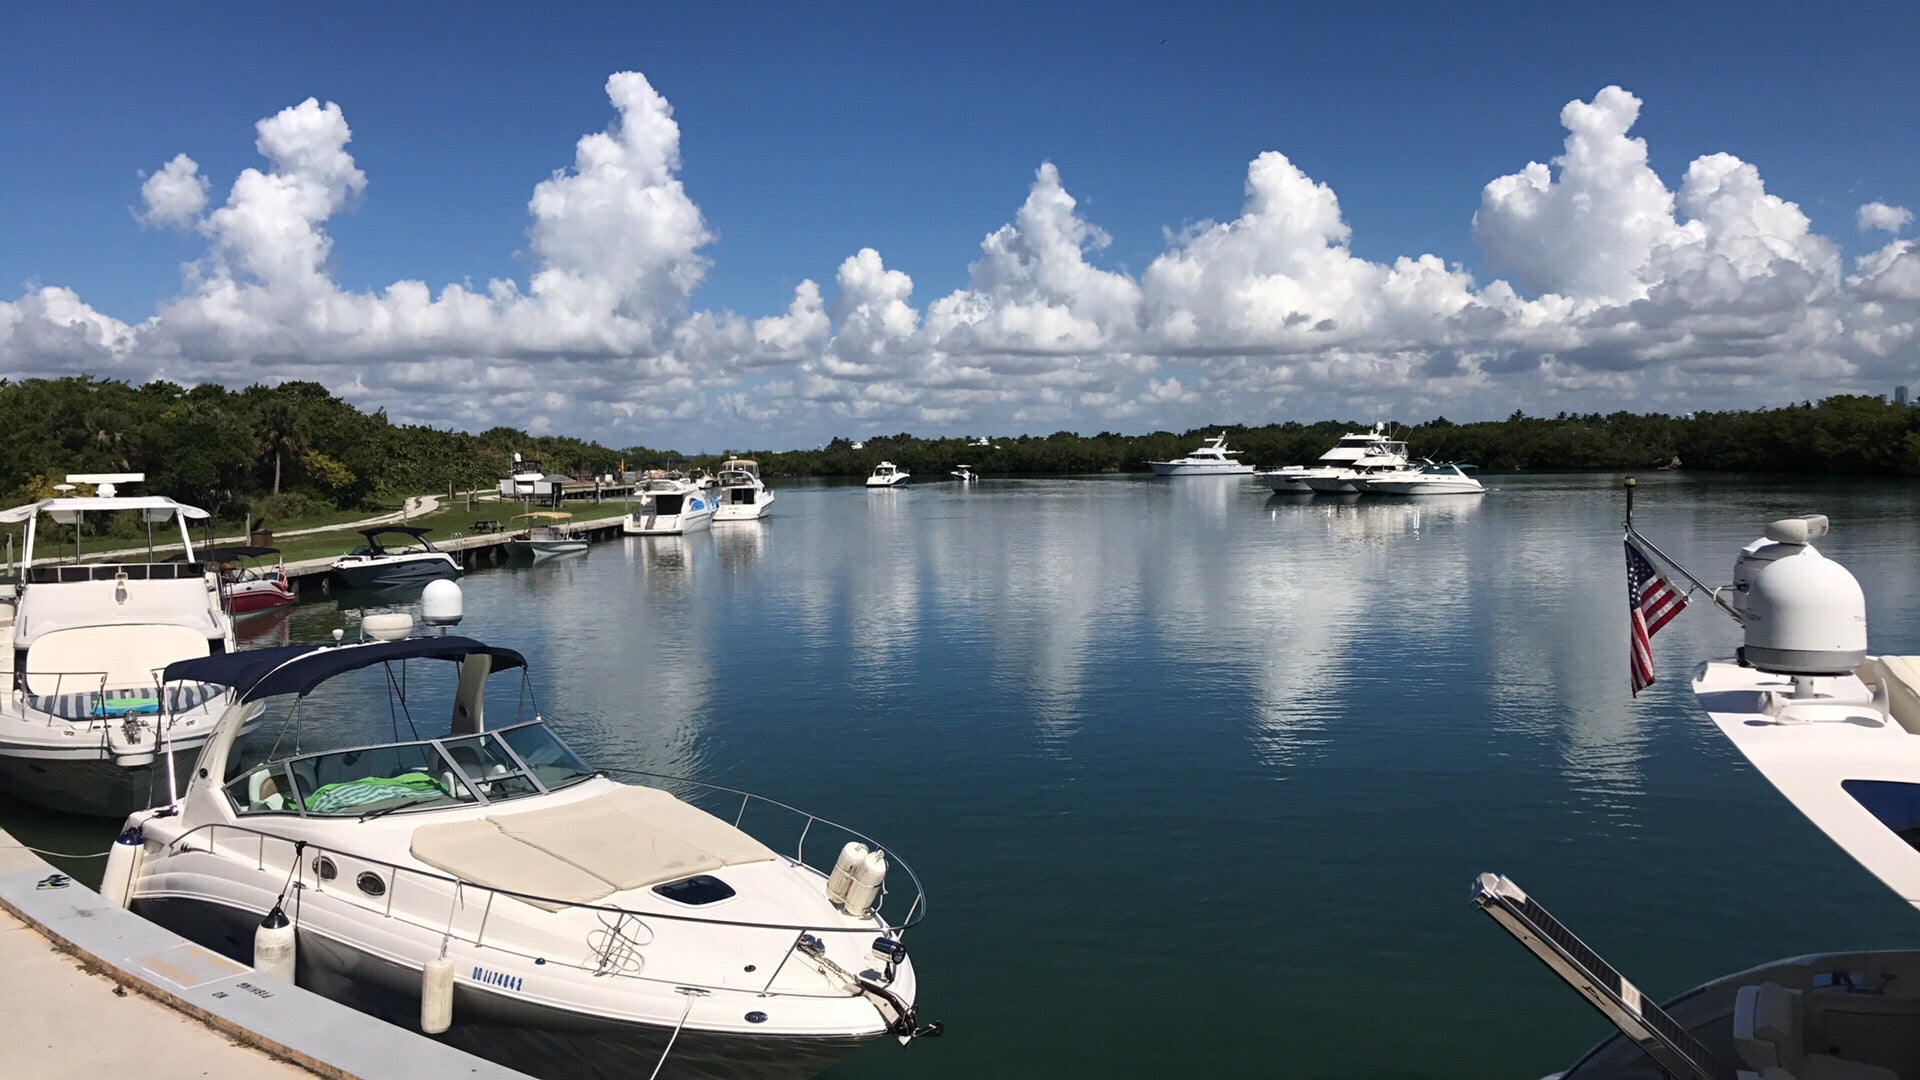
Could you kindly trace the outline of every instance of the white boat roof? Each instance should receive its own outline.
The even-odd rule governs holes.
[[[0,511],[0,524],[18,524],[29,520],[38,513],[60,513],[133,510],[151,511],[166,510],[166,514],[157,516],[149,515],[149,521],[166,521],[176,513],[185,519],[200,520],[211,517],[208,511],[161,496],[84,496],[53,498]]]

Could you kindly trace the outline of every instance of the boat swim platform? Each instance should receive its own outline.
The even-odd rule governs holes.
[[[273,978],[194,944],[109,902],[61,873],[0,830],[0,964],[8,974],[0,983],[0,1009],[9,1020],[0,1039],[12,1076],[138,1076],[146,1080],[215,1076],[246,1076],[251,1080],[318,1075],[339,1080],[384,1080],[418,1077],[526,1080],[524,1075]]]

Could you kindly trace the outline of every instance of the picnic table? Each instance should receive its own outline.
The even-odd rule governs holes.
[[[500,519],[479,519],[474,522],[472,527],[473,533],[480,534],[496,533],[502,530],[503,525]]]

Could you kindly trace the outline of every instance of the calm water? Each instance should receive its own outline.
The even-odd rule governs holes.
[[[559,562],[468,576],[466,632],[528,652],[547,714],[589,759],[755,790],[862,828],[903,853],[928,885],[933,915],[908,938],[922,977],[921,1013],[948,1023],[945,1040],[869,1047],[830,1076],[851,1078],[1114,1075],[1533,1077],[1567,1064],[1606,1031],[1597,1017],[1466,900],[1477,871],[1508,872],[1641,986],[1661,997],[1760,960],[1827,948],[1912,944],[1914,914],[1812,829],[1716,736],[1685,690],[1689,668],[1736,643],[1732,623],[1700,603],[1657,638],[1660,682],[1635,702],[1628,696],[1617,477],[1503,477],[1485,498],[1385,502],[1274,497],[1245,479],[986,481],[970,492],[940,482],[872,494],[859,487],[783,487],[773,520],[689,538],[626,539]],[[1726,580],[1737,549],[1775,515],[1826,511],[1838,530],[1823,546],[1864,581],[1876,651],[1920,652],[1920,517],[1912,484],[1643,477],[1638,510],[1643,530],[1708,581]],[[328,599],[257,635],[315,641],[359,612]],[[97,851],[101,840],[13,807],[8,822],[31,841]]]

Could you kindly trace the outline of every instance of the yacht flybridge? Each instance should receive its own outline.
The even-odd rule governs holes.
[[[684,801],[661,784],[627,785],[581,762],[534,708],[521,654],[464,637],[409,637],[410,617],[392,614],[362,623],[378,639],[356,644],[275,648],[172,664],[167,678],[233,688],[234,698],[176,807],[133,815],[109,859],[102,894],[213,949],[537,1076],[809,1077],[870,1040],[932,1033],[915,1018],[916,974],[902,938],[927,910],[914,875],[890,849],[817,817],[744,792],[659,777],[688,793]],[[314,734],[372,714],[396,741],[316,748]],[[380,683],[393,709],[366,710],[342,683]],[[435,606],[458,605],[457,586],[433,585],[424,603],[430,622]],[[268,709],[258,737],[240,736],[248,708]],[[832,845],[851,836],[828,875],[804,860],[835,857]],[[331,714],[303,729],[302,708]],[[696,800],[724,808],[722,818],[693,805]]]
[[[750,459],[729,458],[722,463],[718,477],[717,508],[714,515],[714,522],[749,521],[765,518],[776,496],[761,480],[757,462]]]
[[[189,681],[162,687],[159,671],[174,661],[230,653],[236,645],[217,574],[195,555],[187,522],[205,520],[208,512],[159,496],[118,496],[114,485],[140,481],[142,474],[69,475],[68,482],[98,485],[96,496],[50,498],[0,512],[0,524],[24,525],[23,566],[0,586],[0,769],[0,782],[7,794],[59,811],[115,818],[165,799],[169,772],[185,772],[216,725],[222,688]],[[114,513],[137,513],[147,529],[147,561],[79,562],[83,522]],[[43,530],[42,520],[75,528],[73,562],[35,565],[54,545]],[[175,524],[185,561],[153,561],[153,527]]]
[[[1223,431],[1219,436],[1208,440],[1185,457],[1168,461],[1148,461],[1149,466],[1156,475],[1164,477],[1210,475],[1246,475],[1255,472],[1251,464],[1232,459],[1242,452],[1226,449],[1226,436]]]
[[[1777,520],[1735,560],[1732,586],[1711,591],[1714,602],[1743,625],[1744,644],[1734,657],[1702,663],[1692,674],[1694,695],[1714,726],[1799,811],[1903,899],[1920,907],[1920,657],[1869,654],[1864,594],[1850,572],[1821,555],[1811,542],[1829,531],[1825,516]],[[1596,1048],[1563,1075],[1564,1080],[1615,1080],[1660,1075],[1706,1080],[1755,1077],[1767,1080],[1884,1080],[1920,1076],[1920,950],[1831,953],[1775,961],[1698,986],[1663,1007],[1655,1007],[1512,882],[1489,873],[1475,887],[1475,901],[1614,1022],[1623,1033]],[[1792,904],[1797,893],[1781,882],[1771,902]]]

